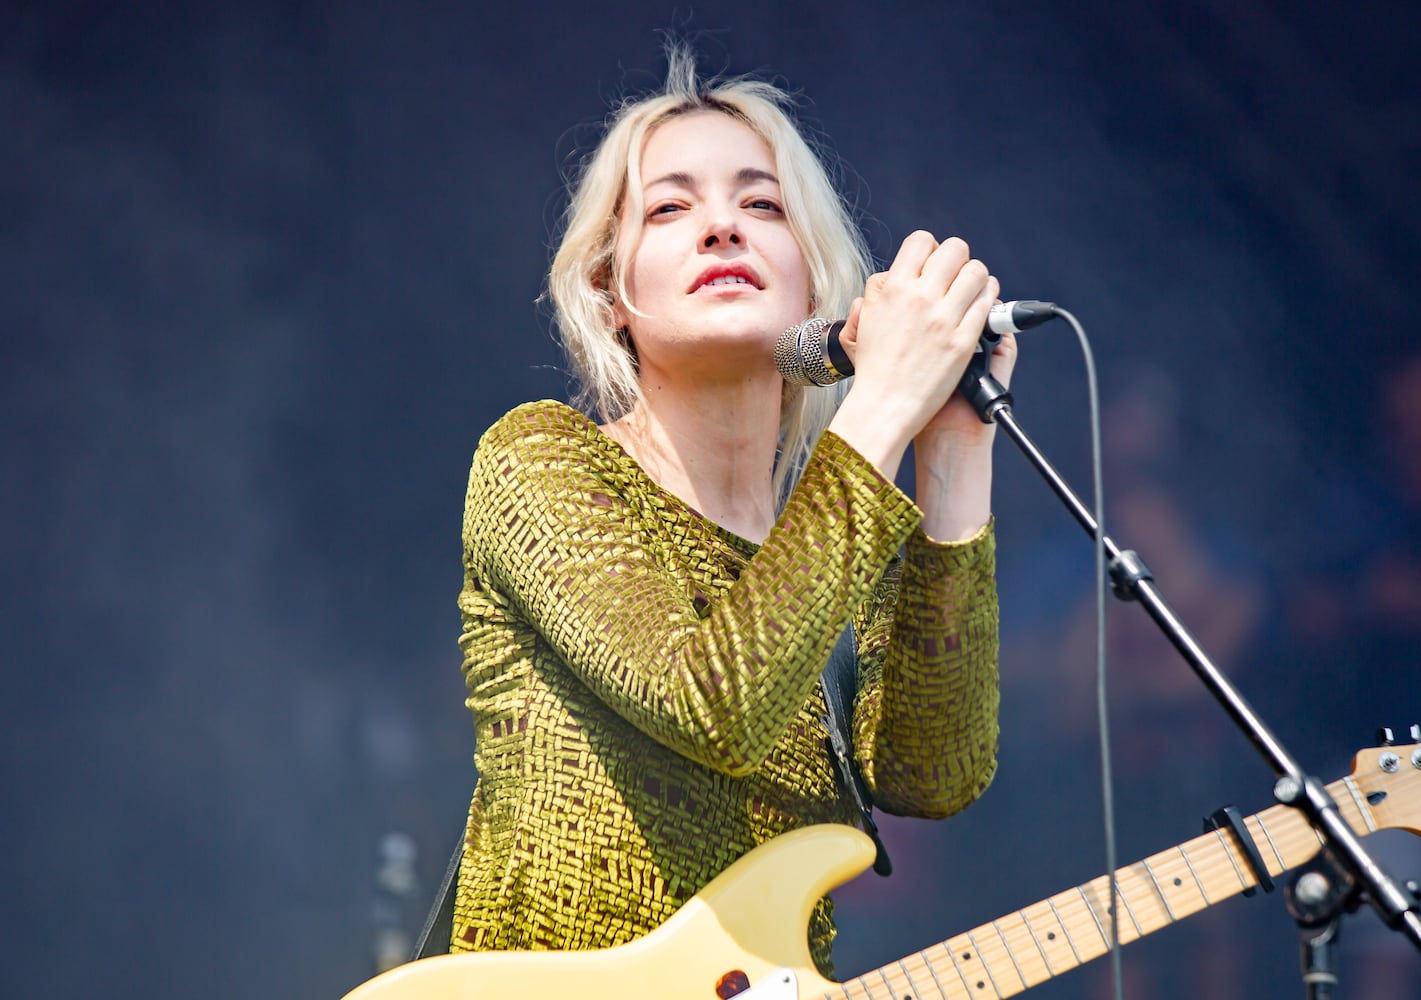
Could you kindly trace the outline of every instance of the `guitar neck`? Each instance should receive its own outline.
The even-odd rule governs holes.
[[[852,998],[912,997],[957,999],[1012,996],[1107,953],[1111,934],[1110,878],[1104,875],[843,984],[843,995]],[[1216,830],[1116,871],[1116,882],[1121,908],[1117,927],[1121,945],[1129,943],[1255,886],[1258,880],[1231,832]],[[1274,806],[1244,820],[1270,875],[1277,876],[1312,859],[1323,845],[1305,817],[1289,807]],[[1327,786],[1345,819],[1360,836],[1376,830],[1368,802],[1350,777]]]

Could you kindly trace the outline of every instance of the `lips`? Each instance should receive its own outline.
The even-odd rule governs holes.
[[[688,290],[688,293],[694,293],[706,286],[719,287],[723,286],[748,285],[758,290],[763,288],[760,278],[753,268],[740,264],[718,264],[703,271]]]

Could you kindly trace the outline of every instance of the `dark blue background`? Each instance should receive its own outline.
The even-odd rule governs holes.
[[[1421,719],[1417,627],[1367,614],[1367,559],[1400,553],[1414,571],[1419,506],[1396,487],[1394,429],[1378,418],[1386,376],[1418,353],[1408,299],[1421,264],[1419,18],[1409,3],[1026,4],[779,2],[734,9],[612,2],[592,6],[531,1],[514,5],[14,3],[0,13],[0,523],[7,692],[0,700],[3,789],[0,995],[334,997],[372,973],[380,838],[397,829],[416,838],[422,879],[435,879],[460,824],[474,774],[456,650],[460,509],[468,459],[481,430],[517,401],[566,392],[539,291],[562,198],[559,182],[615,98],[659,79],[661,27],[695,38],[706,68],[769,73],[806,97],[803,113],[848,163],[847,185],[881,259],[914,227],[964,236],[1001,278],[1005,297],[1053,298],[1078,314],[1092,336],[1107,406],[1144,440],[1111,444],[1106,480],[1127,492],[1145,482],[1168,511],[1118,534],[1155,566],[1167,596],[1176,571],[1201,634],[1239,612],[1221,660],[1305,764],[1332,780],[1377,726]],[[949,824],[888,823],[901,875],[860,881],[842,893],[841,971],[856,973],[1103,872],[1090,665],[1073,639],[1089,601],[1089,542],[1005,441],[997,475],[1004,651],[1002,773],[983,801]],[[1228,801],[1261,809],[1272,780],[1173,655],[1128,625],[1112,661],[1122,863],[1194,836],[1199,816]],[[1292,924],[1277,896],[1227,904],[1126,951],[1132,996],[1297,996]],[[1024,336],[1016,414],[1078,488],[1089,487],[1085,384],[1077,346],[1063,325]],[[1421,960],[1402,951],[1403,978],[1362,993],[1388,946],[1369,913],[1348,927],[1351,996],[1401,996],[1421,978]],[[1040,996],[1105,996],[1104,962],[1040,988]],[[1414,838],[1401,837],[1393,856],[1421,876]]]

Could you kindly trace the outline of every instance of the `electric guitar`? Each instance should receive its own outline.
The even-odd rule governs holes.
[[[468,953],[432,957],[392,969],[354,989],[345,1000],[550,1000],[572,996],[584,1000],[718,1000],[786,1000],[815,997],[866,1000],[1002,998],[1017,994],[1108,952],[1110,883],[1105,875],[843,983],[831,983],[815,971],[806,941],[810,910],[819,897],[864,871],[875,857],[870,838],[851,826],[819,825],[788,833],[746,854],[699,892],[658,929],[630,943],[601,951]],[[1117,870],[1120,942],[1128,943],[1258,885],[1260,878],[1238,836],[1225,827]],[[1421,746],[1385,746],[1359,751],[1351,775],[1327,786],[1345,819],[1359,836],[1394,827],[1421,834]],[[1320,852],[1321,841],[1301,813],[1279,804],[1242,820],[1270,877],[1304,864]]]

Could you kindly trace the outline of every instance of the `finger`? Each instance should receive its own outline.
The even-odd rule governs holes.
[[[864,296],[858,301],[870,303],[874,301],[881,295],[888,278],[888,272],[875,272],[866,280]]]
[[[921,275],[939,293],[944,292],[950,287],[964,266],[971,260],[970,249],[967,243],[959,237],[950,237],[937,246],[922,266]]]
[[[848,355],[851,361],[856,359],[858,332],[858,326],[864,304],[864,297],[859,297],[854,299],[851,305],[843,327],[840,332],[839,339],[840,344]]]
[[[924,263],[937,248],[938,244],[934,236],[925,230],[918,230],[909,234],[903,241],[887,273],[889,279],[911,279],[920,276]]]
[[[1002,335],[1001,339],[996,346],[989,362],[989,369],[993,377],[1005,387],[1009,387],[1011,376],[1018,358],[1018,341],[1014,334],[1008,333]]]
[[[951,326],[960,327],[973,336],[978,335],[986,323],[991,306],[999,294],[999,284],[980,260],[973,259],[964,263],[953,278],[951,284],[939,302],[939,315],[943,321]]]

